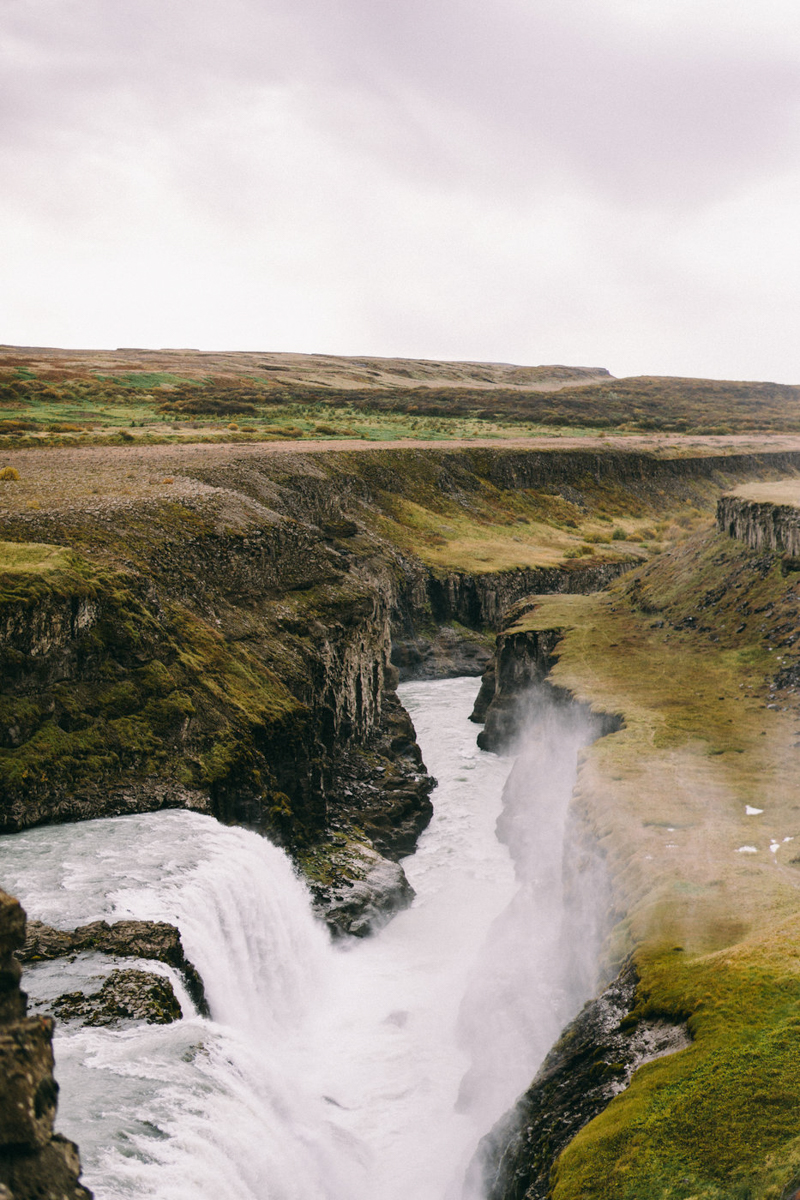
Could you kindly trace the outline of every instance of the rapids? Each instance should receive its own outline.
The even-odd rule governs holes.
[[[307,892],[284,853],[257,835],[187,811],[169,811],[37,829],[0,839],[0,883],[21,900],[29,916],[65,928],[100,918],[164,919],[179,926],[187,955],[203,976],[213,1020],[197,1015],[176,972],[160,964],[123,962],[170,975],[185,1018],[169,1026],[134,1025],[115,1030],[61,1026],[56,1038],[56,1073],[61,1089],[58,1129],[80,1144],[86,1182],[99,1200],[151,1197],[168,1200],[462,1200],[464,1170],[479,1139],[526,1086],[545,1051],[585,996],[567,991],[559,973],[561,817],[538,853],[530,832],[523,874],[495,833],[509,760],[479,751],[468,715],[475,695],[475,679],[403,684],[400,696],[413,717],[425,763],[438,780],[433,821],[404,867],[417,896],[414,904],[369,940],[334,943],[311,914]],[[96,989],[113,964],[99,954],[27,968],[23,982],[34,1003],[64,991]],[[574,779],[574,767],[559,772],[547,807],[563,816]],[[517,772],[513,820],[519,825],[526,789]]]

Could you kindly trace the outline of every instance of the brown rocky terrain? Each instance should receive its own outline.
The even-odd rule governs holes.
[[[0,1076],[3,1086],[0,1095],[0,1197],[4,1200],[91,1200],[91,1193],[79,1183],[80,1165],[77,1146],[54,1132],[58,1087],[53,1075],[52,1039],[54,1023],[51,1017],[27,1017],[27,997],[20,987],[20,966],[13,953],[25,942],[26,915],[15,899],[0,890]]]

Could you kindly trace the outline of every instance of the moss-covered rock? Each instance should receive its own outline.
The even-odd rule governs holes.
[[[62,994],[53,1003],[53,1010],[60,1019],[66,1021],[77,1021],[90,1026],[113,1026],[128,1020],[143,1021],[150,1024],[168,1024],[182,1018],[182,1012],[170,982],[164,977],[136,969],[119,969],[111,972],[99,991],[87,995],[80,991]]]

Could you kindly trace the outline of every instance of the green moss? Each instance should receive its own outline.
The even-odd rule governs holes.
[[[42,614],[68,612],[76,599],[92,597],[92,611],[79,633],[67,640],[72,661],[80,664],[79,679],[44,684],[34,697],[6,692],[1,703],[6,742],[0,749],[0,788],[10,808],[56,789],[79,800],[100,787],[149,776],[172,779],[186,786],[221,787],[234,774],[238,785],[269,792],[269,766],[256,746],[271,736],[270,730],[304,709],[268,667],[243,645],[231,644],[188,609],[167,600],[156,617],[143,598],[147,589],[142,579],[94,566],[73,552],[56,547],[18,547],[5,558],[18,568],[8,573],[9,585],[0,595],[0,615],[9,615],[36,602]],[[7,680],[35,678],[39,662],[35,653],[6,656]]]
[[[558,1161],[553,1200],[590,1196],[602,1200],[662,1200],[693,1197],[780,1196],[782,1187],[797,1180],[800,1115],[800,1057],[797,1052],[800,1023],[800,959],[796,948],[800,925],[796,917],[762,938],[705,958],[691,959],[674,951],[641,955],[642,981],[637,1015],[688,1019],[694,1043],[686,1050],[638,1069],[630,1087],[576,1137]]]
[[[554,1200],[680,1200],[783,1197],[783,1188],[798,1186],[800,1109],[800,1022],[800,895],[787,837],[800,837],[796,800],[795,717],[764,706],[772,675],[785,669],[791,646],[776,657],[777,634],[792,638],[798,597],[771,555],[758,554],[708,531],[616,582],[606,596],[542,597],[514,628],[564,630],[553,678],[596,707],[624,714],[625,728],[593,745],[583,756],[575,798],[576,814],[602,843],[617,921],[605,948],[607,971],[634,949],[642,979],[635,1016],[687,1018],[694,1041],[691,1048],[640,1068],[630,1087],[576,1137],[557,1162]],[[746,804],[766,810],[762,817],[746,816]],[[736,853],[744,843],[758,846],[754,856]],[[777,854],[769,851],[770,836],[781,842]]]
[[[53,595],[61,597],[74,596],[84,598],[94,593],[91,569],[69,549],[62,546],[36,543],[0,541],[0,603],[16,603],[33,604],[43,597]]]

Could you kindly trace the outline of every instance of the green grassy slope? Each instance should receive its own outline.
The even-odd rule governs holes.
[[[626,727],[590,747],[581,766],[576,808],[604,851],[612,886],[615,921],[605,949],[609,973],[633,951],[641,975],[638,1014],[688,1020],[693,1042],[688,1049],[640,1068],[630,1087],[580,1133],[561,1156],[555,1169],[553,1200],[717,1200],[785,1197],[800,1184],[800,797],[797,785],[797,650],[800,575],[783,572],[778,556],[755,553],[713,532],[696,535],[615,584],[607,595],[543,599],[518,627],[565,629],[553,678],[596,706],[625,714]]]

